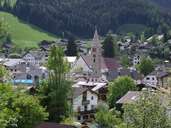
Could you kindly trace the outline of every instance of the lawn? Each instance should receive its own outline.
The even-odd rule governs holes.
[[[44,31],[37,27],[26,23],[22,21],[15,16],[11,14],[4,12],[0,12],[0,18],[3,18],[4,20],[7,24],[7,29],[9,33],[10,33],[14,43],[18,47],[24,48],[25,47],[37,47],[37,45],[40,41],[45,40],[56,40],[57,38],[57,37],[49,33]]]

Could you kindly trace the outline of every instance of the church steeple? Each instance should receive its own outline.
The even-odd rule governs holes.
[[[95,29],[94,37],[93,39],[91,51],[90,57],[91,55],[91,60],[92,68],[93,72],[92,77],[96,79],[101,77],[101,61],[102,53],[100,40],[97,29]]]
[[[93,46],[100,46],[101,48],[100,40],[100,36],[99,38],[97,27],[95,30],[93,41]]]

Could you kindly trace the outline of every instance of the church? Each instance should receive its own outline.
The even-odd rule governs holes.
[[[90,52],[86,55],[80,55],[79,59],[77,60],[72,69],[72,72],[79,74],[79,73],[85,76],[84,77],[90,81],[95,82],[106,81],[110,81],[114,79],[118,76],[118,70],[121,66],[118,61],[114,58],[107,58],[103,57],[102,52],[103,52],[102,47],[98,33],[96,28],[94,35],[94,37],[92,41]]]

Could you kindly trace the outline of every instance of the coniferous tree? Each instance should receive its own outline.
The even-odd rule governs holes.
[[[77,49],[77,46],[75,42],[74,38],[70,38],[68,42],[66,54],[68,55],[66,56],[77,56],[77,51],[78,53]]]
[[[114,57],[116,53],[116,48],[115,50],[116,45],[114,43],[113,37],[110,35],[108,35],[103,43],[103,47],[102,45],[104,51],[103,54],[104,58],[105,57],[113,58]]]

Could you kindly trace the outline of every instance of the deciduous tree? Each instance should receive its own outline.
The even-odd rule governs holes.
[[[64,58],[64,53],[62,48],[55,46],[54,45],[51,49],[48,61],[49,77],[47,82],[40,87],[40,91],[41,101],[44,106],[47,106],[47,109],[49,113],[49,120],[54,121],[60,122],[65,117],[69,114],[69,110],[68,97],[70,90],[70,82],[66,80],[66,73],[67,73],[69,68],[68,64]]]
[[[120,128],[126,128],[126,125],[125,125],[120,117],[121,117],[119,112],[113,109],[114,110],[109,110],[109,108],[106,104],[102,103],[98,106],[98,108],[97,112],[95,116],[96,122],[98,124],[99,128],[117,128],[115,127]]]
[[[12,89],[12,86],[10,85],[4,84],[0,84],[0,95],[1,99],[0,106],[0,127],[3,128],[32,128],[36,125],[47,119],[48,115],[48,113],[46,113],[44,108],[43,107],[39,105],[39,102],[37,98],[29,95],[17,90]]]
[[[132,79],[132,78],[125,76],[124,77],[120,77],[113,81],[109,84],[108,101],[110,107],[113,108],[115,105],[116,101],[124,95],[129,91],[132,90],[136,90],[136,86],[133,80]]]
[[[154,65],[152,61],[149,57],[147,58],[143,57],[140,62],[140,63],[137,67],[140,72],[146,76],[147,75],[153,71],[154,69]]]
[[[127,124],[128,128],[130,127],[133,128],[170,128],[171,126],[170,121],[167,115],[166,110],[166,105],[165,107],[163,103],[163,99],[162,95],[158,95],[160,94],[145,91],[141,96],[139,100],[132,104],[126,104],[124,107],[124,118]]]

